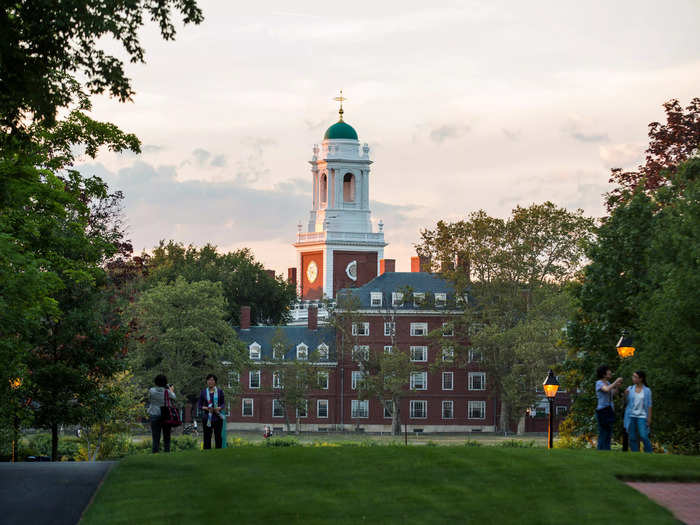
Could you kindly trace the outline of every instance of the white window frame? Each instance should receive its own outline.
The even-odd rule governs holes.
[[[411,362],[428,362],[428,347],[424,345],[417,345],[415,346],[410,346],[410,358]],[[421,358],[415,358],[414,352],[418,352],[421,351]]]
[[[392,292],[392,305],[393,307],[402,306],[403,302],[403,293],[401,292]]]
[[[428,332],[428,322],[421,322],[419,323],[410,323],[410,335],[414,337],[422,337],[427,336]]]
[[[425,292],[413,292],[413,304],[414,308],[417,308],[421,306],[425,303]]]
[[[351,402],[351,419],[367,419],[369,416],[369,400],[364,400],[353,399]],[[364,413],[364,415],[360,414]]]
[[[411,400],[410,402],[409,415],[411,419],[427,419],[427,415],[428,405],[427,400]],[[422,416],[416,415],[418,406],[423,406],[423,411],[422,409],[423,414]]]
[[[434,294],[435,302],[435,306],[438,308],[442,308],[446,306],[447,300],[447,294],[445,293],[436,293]]]
[[[298,407],[296,409],[296,417],[299,419],[307,418],[308,416],[308,400],[303,400],[304,402],[304,413],[302,416]]]
[[[228,388],[232,388],[233,386],[233,380],[235,379],[235,384],[240,384],[240,372],[235,371],[231,371],[227,374],[228,382]]]
[[[329,416],[329,403],[327,399],[321,399],[317,400],[317,417],[320,418],[328,418]],[[322,406],[325,405],[325,415],[321,415],[321,406]]]
[[[565,405],[556,405],[555,408],[555,415],[558,417],[562,417],[567,415],[569,407]],[[559,409],[564,409],[562,410]]]
[[[319,355],[319,360],[326,361],[329,359],[329,346],[324,343],[320,343],[317,348]]]
[[[370,334],[369,322],[363,322],[359,323],[352,323],[352,336],[358,336],[362,337],[369,336]],[[361,329],[359,328],[361,324]]]
[[[249,345],[249,356],[250,360],[258,361],[261,360],[261,345],[256,342],[253,342],[253,343]]]
[[[483,355],[477,350],[469,350],[468,359],[470,363],[473,362],[482,362],[483,360]]]
[[[278,399],[273,399],[272,402],[272,417],[275,418],[281,418],[285,416],[285,410],[280,400]],[[279,414],[280,415],[276,415],[276,407],[277,407]]]
[[[318,371],[317,381],[318,381],[319,388],[322,390],[328,390],[329,388],[329,371],[325,370],[320,370],[322,371]],[[322,378],[325,378],[325,386],[322,382]]]
[[[282,389],[283,387],[281,380],[281,375],[280,371],[273,371],[272,376],[272,388],[275,389]]]
[[[427,371],[421,372],[411,372],[410,379],[410,389],[420,391],[428,389],[428,382]],[[421,387],[417,386],[418,383],[422,383]]]
[[[441,418],[444,420],[454,419],[455,418],[454,411],[454,402],[451,400],[443,400],[441,403]],[[445,406],[449,406],[450,413],[450,417],[445,417]]]
[[[364,375],[362,371],[360,370],[355,370],[351,371],[351,389],[353,390],[357,390],[357,383],[363,379]]]
[[[468,372],[468,390],[473,391],[486,391],[486,372]],[[477,377],[481,378],[481,388],[474,388],[474,379]]]
[[[296,346],[296,354],[297,360],[308,360],[308,346],[304,343],[303,342]]]
[[[250,371],[249,372],[249,386],[248,384],[249,389],[260,389],[261,385],[261,371],[259,370],[252,370]],[[253,381],[251,380],[256,376],[257,376],[257,380],[258,386],[252,386]]]
[[[442,336],[445,337],[453,337],[454,335],[454,328],[451,324],[447,322],[443,322],[442,325]],[[446,330],[450,330],[447,333]]]
[[[384,336],[394,336],[396,333],[396,322],[384,322]]]
[[[354,345],[352,352],[352,361],[358,361],[358,354],[362,353],[361,359],[367,360],[369,357],[369,345]]]
[[[242,400],[241,413],[242,417],[254,417],[254,399],[252,398],[243,398]],[[246,406],[247,402],[249,402],[250,408],[250,414],[246,414]]]
[[[387,354],[392,354],[393,352],[393,346],[391,345],[385,345],[384,348],[384,353]]]
[[[393,417],[393,408],[394,410],[393,400],[384,400],[383,404],[382,402],[383,407],[383,411],[384,419],[392,419]],[[387,411],[387,404],[391,406],[391,410]]]
[[[467,419],[483,420],[486,419],[486,401],[478,400],[474,401],[470,400],[467,407]],[[482,417],[472,417],[472,410],[478,410],[482,413]]]
[[[454,348],[452,347],[443,347],[441,352],[442,356],[441,356],[443,361],[452,362],[454,361]]]
[[[442,390],[450,390],[448,391],[454,390],[454,372],[442,372]],[[449,378],[449,386],[446,386],[446,378]]]
[[[370,303],[371,307],[381,307],[382,305],[383,300],[383,296],[382,292],[370,292]]]

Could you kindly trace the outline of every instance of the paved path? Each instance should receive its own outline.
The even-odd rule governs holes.
[[[688,525],[700,525],[700,483],[649,482],[627,482],[627,484],[644,494],[651,499],[672,511],[676,518]]]
[[[40,525],[74,525],[78,523],[85,508],[108,470],[113,466],[115,462],[47,462],[23,463],[0,463],[0,507],[2,514],[0,521],[5,525],[25,524]]]

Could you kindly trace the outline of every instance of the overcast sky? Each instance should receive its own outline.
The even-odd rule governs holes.
[[[506,217],[514,206],[547,200],[600,217],[610,167],[633,167],[643,160],[648,122],[663,119],[662,103],[676,97],[684,106],[700,92],[700,3],[696,0],[552,1],[422,2],[237,2],[202,0],[204,24],[182,28],[174,42],[162,42],[153,26],[143,31],[147,64],[126,67],[137,93],[131,104],[96,97],[92,115],[138,135],[144,145],[142,155],[105,153],[80,167],[86,173],[96,173],[125,193],[125,214],[136,250],[150,249],[162,238],[200,245],[211,241],[223,251],[246,246],[268,267],[282,273],[296,262],[293,243],[298,220],[306,222],[311,205],[309,161],[326,128],[338,119],[334,98],[341,87],[346,97],[345,119],[370,146],[373,162],[370,192],[374,222],[385,222],[386,257],[397,259],[397,271],[408,271],[420,228],[432,227],[438,219],[456,219],[483,207],[491,215]]]

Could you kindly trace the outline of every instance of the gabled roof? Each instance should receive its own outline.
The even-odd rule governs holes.
[[[272,358],[272,340],[276,331],[281,329],[290,345],[285,353],[284,359],[296,359],[296,346],[302,343],[308,346],[309,355],[316,350],[320,344],[325,343],[329,349],[329,361],[335,361],[335,328],[321,325],[317,330],[309,330],[307,326],[252,326],[246,330],[235,328],[239,338],[248,346],[256,341],[261,347],[263,360]]]

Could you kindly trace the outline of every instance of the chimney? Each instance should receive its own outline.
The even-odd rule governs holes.
[[[467,281],[470,281],[470,270],[471,272],[470,258],[466,255],[460,253],[457,257],[457,267],[458,271],[462,271],[465,273]]]
[[[276,278],[275,273],[275,271],[270,269],[265,269],[264,272],[273,279],[275,279]]]
[[[381,275],[385,273],[388,273],[395,272],[395,260],[393,259],[381,259],[380,262],[380,269],[379,274]]]
[[[307,312],[308,312],[308,330],[318,330],[318,307],[315,305],[309,305]]]
[[[412,256],[411,259],[411,272],[429,272],[431,263],[430,258],[426,257],[418,256]]]
[[[251,306],[240,306],[240,318],[239,322],[241,330],[246,330],[250,329],[251,321]]]
[[[297,268],[295,267],[291,267],[289,268],[288,269],[288,279],[287,277],[288,282],[296,286],[297,282]]]

